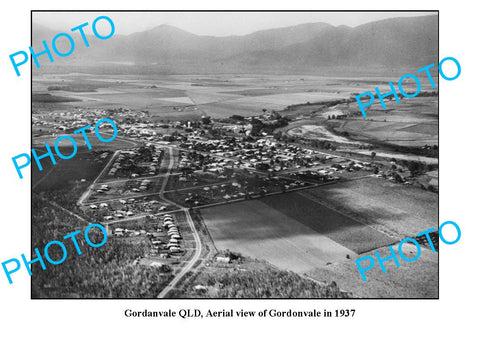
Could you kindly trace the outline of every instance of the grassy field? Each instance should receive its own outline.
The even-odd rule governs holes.
[[[132,142],[118,138],[108,143],[104,143],[99,141],[94,134],[88,135],[92,147],[91,151],[86,147],[85,142],[81,134],[69,134],[76,141],[78,148],[77,153],[73,158],[65,160],[60,158],[56,155],[53,147],[55,142],[59,135],[51,136],[36,137],[33,141],[33,147],[39,156],[46,152],[45,143],[49,143],[57,163],[56,165],[52,165],[50,158],[41,159],[43,170],[39,171],[37,166],[34,160],[32,160],[31,168],[32,178],[32,188],[36,191],[60,189],[74,182],[83,179],[89,182],[94,180],[106,164],[109,158],[102,160],[98,156],[106,151],[110,151],[126,148],[130,148],[136,144]],[[70,142],[63,140],[59,145],[60,152],[64,155],[69,155],[72,151],[72,147]]]
[[[83,179],[88,182],[93,181],[107,163],[108,159],[102,160],[98,158],[98,153],[94,153],[80,146],[77,154],[71,159],[67,160],[57,159],[57,164],[53,166],[49,158],[45,158],[41,162],[43,170],[39,171],[36,164],[31,166],[32,182],[32,189],[36,192],[61,189],[71,186]],[[69,154],[66,150],[64,154]]]
[[[55,142],[60,136],[67,135],[73,138],[79,148],[78,153],[82,147],[83,148],[88,151],[111,150],[127,149],[136,146],[137,143],[127,140],[117,136],[113,141],[107,143],[99,141],[95,134],[87,134],[90,143],[93,149],[88,150],[86,146],[85,141],[82,134],[58,134],[58,131],[57,134],[52,136],[52,135],[47,136],[35,137],[33,141],[33,147],[38,149],[39,154],[44,152],[46,142],[53,149]],[[59,144],[60,148],[66,147],[67,149],[64,154],[67,155],[72,151],[71,141],[63,140]],[[104,138],[108,138],[112,135],[102,131],[101,134]]]
[[[392,102],[387,102],[387,110],[382,109],[381,105],[377,103],[371,106],[367,112],[367,120],[362,117],[350,119],[343,122],[337,130],[340,132],[347,132],[357,139],[368,141],[372,139],[397,145],[408,146],[438,145],[438,96],[431,97],[420,97],[404,99],[400,103]]]
[[[398,254],[397,257],[399,259],[400,267],[396,267],[394,260],[383,262],[387,272],[383,273],[377,261],[372,269],[365,272],[367,281],[363,281],[357,267],[353,261],[346,260],[330,264],[332,265],[317,268],[305,274],[315,279],[320,280],[330,279],[338,283],[342,289],[353,292],[356,297],[363,298],[438,298],[439,294],[439,287],[438,252],[432,253],[429,248],[421,247],[421,255],[416,261],[408,263],[402,260]],[[414,245],[406,243],[402,250],[406,256],[413,258],[416,253],[416,249]],[[385,258],[391,255],[390,251],[387,247],[383,247],[377,250],[381,258]],[[364,254],[375,258],[374,250]],[[398,252],[398,246],[394,244],[393,248],[396,253]]]

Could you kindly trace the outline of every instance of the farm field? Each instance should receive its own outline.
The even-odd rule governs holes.
[[[103,108],[115,108],[122,107],[137,110],[148,110],[150,116],[156,120],[197,118],[204,114],[219,118],[234,115],[250,116],[260,113],[264,108],[268,110],[281,110],[287,106],[301,103],[350,98],[353,94],[371,90],[372,84],[377,84],[381,87],[388,79],[380,77],[350,78],[334,78],[318,76],[252,75],[217,75],[213,76],[189,75],[168,75],[156,76],[102,75],[102,78],[93,74],[58,74],[56,75],[40,75],[33,78],[33,93],[37,95],[49,94],[81,101],[64,103],[62,107]]]
[[[271,196],[260,199],[262,202],[285,215],[301,223],[316,232],[329,238],[356,253],[362,253],[386,245],[395,243],[395,239],[373,229],[368,225],[343,213],[321,204],[302,194],[302,192],[292,192],[278,196]]]
[[[201,210],[205,223],[218,249],[228,249],[255,258],[264,259],[279,268],[301,272],[312,270],[318,266],[325,265],[329,262],[337,261],[344,258],[348,255],[355,255],[351,250],[324,236],[292,218],[272,208],[260,200],[255,200],[226,205],[218,206]]]
[[[377,100],[373,105],[366,108],[367,118],[359,115],[360,111],[357,102],[338,104],[330,107],[321,104],[303,105],[288,108],[280,112],[295,120],[280,130],[292,136],[303,137],[314,140],[325,140],[332,141],[346,145],[351,144],[376,144],[381,147],[387,145],[418,148],[427,145],[438,145],[439,122],[438,115],[438,95],[410,98],[403,98],[400,103],[390,100],[386,101],[387,109],[383,109]],[[357,115],[339,119],[330,119],[328,118],[351,114]]]
[[[348,182],[341,182],[330,185],[305,190],[301,194],[322,203],[365,223],[383,229],[387,232],[402,237],[409,237],[427,229],[438,226],[438,194],[410,186],[398,184],[376,178],[370,177]]]
[[[399,103],[392,101],[387,102],[387,110],[382,109],[381,105],[377,103],[371,106],[367,111],[367,118],[360,117],[356,118],[350,118],[342,122],[336,130],[341,133],[346,131],[357,139],[366,141],[372,139],[392,144],[404,146],[409,146],[438,145],[438,96],[431,97],[427,97],[405,98]]]
[[[107,143],[99,141],[95,134],[87,134],[90,143],[93,149],[88,150],[82,134],[58,134],[36,137],[33,140],[33,147],[38,149],[39,154],[46,150],[45,143],[48,143],[52,150],[56,140],[61,136],[67,135],[74,139],[79,149],[83,147],[87,151],[112,150],[127,149],[138,145],[136,143],[118,136],[112,141]],[[59,144],[59,148],[65,148],[64,154],[69,155],[72,150],[71,142],[62,139]],[[102,131],[101,134],[104,138],[110,138],[111,134]]]
[[[36,192],[47,190],[53,190],[65,188],[84,179],[89,182],[93,181],[107,163],[108,158],[102,160],[99,156],[100,152],[93,152],[85,147],[79,147],[77,154],[70,160],[57,159],[57,165],[52,165],[50,159],[42,159],[42,163],[43,170],[39,171],[36,165],[31,166],[32,184],[32,190]],[[64,154],[68,154],[71,150],[65,151]],[[39,155],[43,153],[38,152]]]
[[[355,296],[375,298],[423,297],[434,298],[438,296],[438,253],[432,253],[428,248],[422,248],[421,258],[412,263],[401,262],[401,268],[396,268],[394,263],[386,263],[387,275],[376,267],[367,273],[368,283],[363,282],[354,261],[360,256],[372,255],[377,251],[386,258],[389,244],[395,249],[403,238],[415,235],[431,227],[438,228],[438,195],[412,187],[396,184],[377,178],[365,178],[352,181],[335,183],[330,185],[222,206],[201,209],[202,215],[217,248],[240,252],[254,258],[263,259],[281,269],[291,270],[300,274],[305,274],[319,281],[334,281],[340,284],[340,288],[352,292]],[[404,245],[405,254],[415,255],[415,246]]]

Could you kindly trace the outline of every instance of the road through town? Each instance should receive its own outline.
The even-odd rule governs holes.
[[[182,207],[181,211],[182,210],[186,216],[186,220],[190,227],[195,241],[195,252],[190,260],[181,270],[167,286],[161,291],[157,298],[164,298],[187,273],[192,269],[195,264],[200,258],[201,253],[202,249],[202,245],[200,237],[196,229],[193,221],[190,214],[189,209]],[[168,147],[170,160],[168,166],[167,175],[169,175],[174,165],[174,158],[173,151],[172,147]],[[179,205],[171,201],[164,197],[165,188],[168,180],[168,176],[165,177],[167,178],[163,181],[161,189],[159,194],[162,199],[172,204]]]

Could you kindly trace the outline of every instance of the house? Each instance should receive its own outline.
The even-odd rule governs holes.
[[[197,291],[206,291],[207,289],[208,288],[202,285],[197,285],[193,287],[195,288],[194,289]]]
[[[217,256],[216,259],[217,262],[228,263],[230,263],[231,262],[231,258],[228,256]]]

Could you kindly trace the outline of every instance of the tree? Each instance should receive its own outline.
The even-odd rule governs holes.
[[[207,125],[211,123],[211,118],[208,116],[203,116],[202,115],[201,120],[204,125]]]
[[[410,161],[408,164],[408,168],[413,176],[414,176],[420,173],[423,169],[422,163],[414,161]]]

